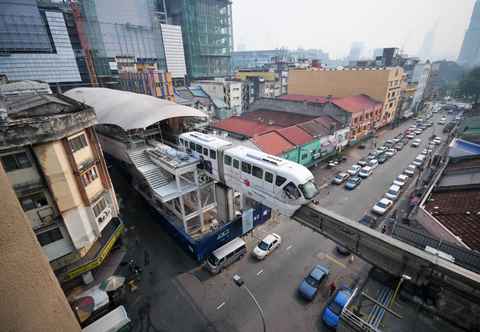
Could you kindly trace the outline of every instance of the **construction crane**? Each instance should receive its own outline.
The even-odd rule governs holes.
[[[98,84],[91,48],[90,44],[86,35],[85,29],[84,20],[82,16],[80,7],[77,1],[70,0],[69,3],[74,19],[76,27],[79,37],[81,47],[84,53],[87,68],[92,86],[96,87]]]

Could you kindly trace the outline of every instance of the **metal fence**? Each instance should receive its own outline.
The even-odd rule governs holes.
[[[455,258],[455,264],[475,272],[480,273],[480,253],[460,247],[450,243],[437,239],[419,231],[406,226],[405,225],[397,224],[394,228],[392,234],[393,237],[416,247],[420,249],[424,249],[428,246],[445,253],[449,254]]]

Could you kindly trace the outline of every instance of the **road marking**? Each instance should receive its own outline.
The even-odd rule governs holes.
[[[263,269],[257,272],[257,276],[261,275],[264,271]]]
[[[216,309],[218,310],[222,308],[222,307],[227,303],[223,302],[219,305],[218,305]]]
[[[289,245],[286,249],[288,252],[293,246],[293,245]]]
[[[336,264],[340,266],[341,267],[346,268],[346,265],[332,257],[327,254],[328,255],[325,255],[326,258]]]

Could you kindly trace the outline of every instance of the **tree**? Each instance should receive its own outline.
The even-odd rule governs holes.
[[[480,67],[476,67],[469,72],[467,74],[459,83],[459,91],[464,97],[473,99],[474,103],[478,103],[480,96]]]

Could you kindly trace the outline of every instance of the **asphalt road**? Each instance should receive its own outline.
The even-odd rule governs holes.
[[[129,229],[129,255],[141,262],[145,249],[151,254],[151,263],[145,269],[139,291],[129,297],[128,309],[138,329],[140,324],[137,311],[147,301],[150,305],[150,321],[143,324],[152,324],[155,331],[262,331],[260,316],[256,307],[245,291],[234,284],[231,277],[239,273],[262,307],[266,318],[268,331],[327,331],[321,322],[321,313],[328,299],[328,284],[335,279],[337,285],[351,285],[366,277],[369,266],[358,258],[350,259],[337,253],[333,242],[293,221],[279,217],[256,229],[253,235],[246,239],[250,251],[264,235],[274,231],[282,236],[282,245],[270,256],[260,262],[248,255],[216,276],[212,276],[180,249],[155,221],[156,215],[136,193],[132,192],[125,178],[114,171],[112,177],[117,191],[121,197],[122,213]],[[342,215],[356,220],[369,211],[375,202],[380,199],[393,181],[422,149],[406,146],[401,152],[375,170],[373,175],[353,191],[345,191],[342,186],[327,186],[321,191],[320,204]],[[308,303],[297,296],[297,287],[313,266],[320,263],[330,268],[330,276],[322,285],[319,293],[313,302]],[[412,120],[392,130],[387,129],[379,133],[378,146],[385,140],[391,138],[412,125]],[[338,170],[327,170],[320,167],[313,170],[319,185],[327,183]],[[349,160],[341,166],[344,170],[370,151],[353,148],[348,152]],[[436,124],[439,114],[434,120],[436,128],[430,128],[421,135],[423,146],[435,129],[436,135],[441,135],[441,128]]]

